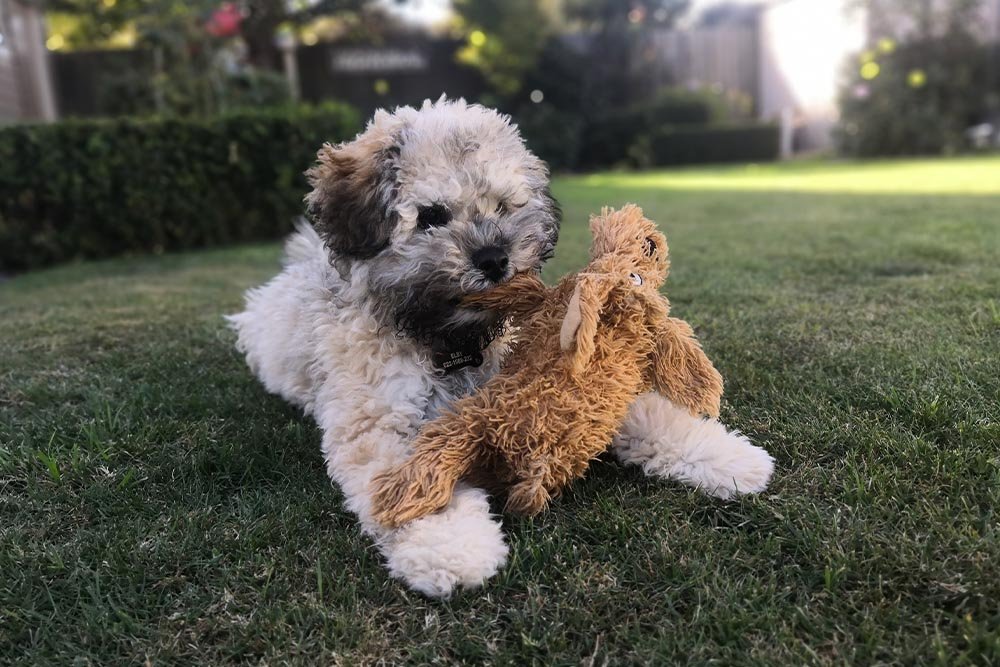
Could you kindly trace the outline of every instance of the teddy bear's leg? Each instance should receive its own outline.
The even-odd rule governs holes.
[[[765,489],[773,472],[774,460],[765,450],[754,445],[742,434],[729,430],[717,420],[694,417],[656,392],[640,395],[630,408],[627,418],[612,443],[612,450],[623,463],[640,465],[648,475],[672,479],[697,488],[718,498],[727,499],[740,494],[761,492]]]
[[[455,431],[441,424],[449,424],[448,418],[443,418],[443,422],[432,422],[415,441],[413,454],[400,465],[376,476],[372,479],[373,514],[376,521],[387,527],[396,527],[444,509],[448,504],[460,479],[471,469],[477,459],[478,441],[472,429]]]
[[[449,597],[457,587],[478,587],[506,564],[508,549],[501,526],[491,513],[487,492],[459,482],[446,507],[440,511],[409,522],[397,528],[387,528],[373,519],[372,477],[405,461],[409,451],[408,439],[398,432],[379,429],[369,429],[362,432],[353,431],[353,440],[346,437],[347,431],[333,422],[343,411],[331,406],[323,425],[328,425],[322,442],[328,471],[341,488],[347,508],[358,515],[363,531],[374,539],[384,557],[390,574],[406,582],[409,587],[431,597]]]
[[[543,482],[541,477],[532,477],[518,482],[510,488],[505,506],[505,511],[512,513],[530,516],[538,514],[545,510],[550,500],[550,495]]]

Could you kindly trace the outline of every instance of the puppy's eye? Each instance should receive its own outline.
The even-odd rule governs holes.
[[[653,256],[657,249],[657,246],[655,242],[652,238],[645,238],[645,252],[647,256]]]
[[[495,214],[500,216],[505,215],[509,212],[509,208],[506,202],[501,201],[497,205],[495,209]]]
[[[451,214],[446,207],[440,204],[436,204],[429,206],[419,207],[417,217],[418,227],[425,230],[434,227],[438,227],[446,225],[451,219]]]

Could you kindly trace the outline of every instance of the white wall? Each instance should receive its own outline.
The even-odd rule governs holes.
[[[800,149],[823,149],[832,144],[830,133],[838,117],[837,96],[846,58],[864,47],[866,33],[865,23],[860,12],[848,12],[846,0],[786,0],[774,3],[762,13],[760,27],[760,89],[759,108],[762,119],[775,119],[788,112],[802,125]]]
[[[45,32],[42,14],[37,8],[11,0],[0,0],[0,28],[3,38],[0,48],[0,123],[21,120],[53,120],[56,114],[53,94],[48,67],[48,55],[44,45]]]
[[[718,27],[652,31],[645,45],[656,53],[655,63],[665,64],[672,80],[683,85],[700,86],[719,85],[725,90],[737,90],[753,97],[757,95],[757,66],[756,62],[757,40],[756,32],[752,27],[738,26],[722,26]],[[648,69],[648,65],[641,62],[641,66]]]

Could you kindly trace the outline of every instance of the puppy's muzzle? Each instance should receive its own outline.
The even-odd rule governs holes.
[[[471,258],[473,265],[489,280],[496,283],[500,282],[506,275],[509,264],[509,259],[507,254],[502,248],[495,246],[487,246],[476,251]]]

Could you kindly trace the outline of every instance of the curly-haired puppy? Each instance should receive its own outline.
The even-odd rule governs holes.
[[[478,586],[506,563],[507,549],[499,523],[492,517],[484,490],[460,485],[445,511],[387,530],[372,519],[370,479],[404,460],[421,425],[494,374],[509,345],[497,315],[459,306],[465,296],[484,291],[522,271],[537,270],[553,251],[559,228],[559,210],[549,193],[547,168],[531,153],[507,118],[481,106],[443,100],[377,114],[355,141],[321,148],[316,165],[307,173],[313,188],[306,201],[314,226],[303,225],[287,243],[284,270],[269,283],[248,293],[245,311],[230,318],[247,361],[267,389],[302,407],[323,429],[322,447],[329,475],[340,485],[348,506],[383,552],[390,572],[424,594],[447,597],[457,585]],[[651,474],[675,478],[722,497],[763,489],[773,466],[768,454],[716,422],[693,418],[658,395],[646,394],[637,401],[613,445],[622,461],[640,464]]]

